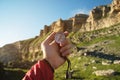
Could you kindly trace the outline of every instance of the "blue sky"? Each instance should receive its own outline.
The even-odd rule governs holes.
[[[110,4],[112,0],[0,0],[0,47],[6,44],[15,42],[21,40],[32,38],[38,35],[39,35],[41,29],[43,29],[44,25],[49,25],[54,21],[58,20],[60,18],[64,19],[68,19],[68,18],[73,16],[77,13],[82,13],[89,14],[89,11],[95,7],[96,6],[108,4]]]

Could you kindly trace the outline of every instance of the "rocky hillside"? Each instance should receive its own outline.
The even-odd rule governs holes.
[[[105,47],[104,48],[105,44],[112,43],[114,43],[114,39],[113,41],[109,41],[107,40],[99,43],[95,43],[94,45],[87,47],[81,43],[85,43],[89,45],[93,42],[98,40],[102,38],[100,37],[103,36],[102,39],[108,38],[112,39],[108,36],[118,36],[120,33],[120,25],[119,27],[120,19],[120,1],[118,0],[113,0],[113,1],[111,4],[99,6],[94,8],[95,9],[91,10],[89,15],[83,14],[77,14],[73,17],[66,20],[59,19],[59,20],[54,22],[50,25],[45,25],[43,30],[41,30],[39,36],[34,37],[36,38],[27,39],[29,40],[18,41],[14,43],[10,44],[8,44],[0,48],[0,62],[1,62],[7,65],[14,65],[15,62],[19,63],[27,61],[33,62],[41,58],[42,52],[41,54],[40,45],[41,41],[43,41],[46,36],[50,34],[51,31],[57,31],[59,30],[64,31],[66,30],[70,32],[69,38],[70,38],[73,44],[75,44],[76,51],[81,53],[85,53],[92,51],[95,51],[95,49],[110,54],[114,53],[116,50],[112,48],[113,49],[109,49],[109,47]],[[101,45],[101,47],[97,47],[97,46]],[[78,50],[81,49],[82,49],[81,52]],[[117,55],[120,52],[116,52]],[[82,48],[80,47],[82,46]]]

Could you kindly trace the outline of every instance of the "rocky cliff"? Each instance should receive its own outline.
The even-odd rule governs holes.
[[[46,34],[47,30],[49,32],[53,30],[53,31],[57,31],[55,30],[61,28],[63,30],[67,30],[71,32],[72,31],[77,31],[79,30],[83,32],[88,31],[95,30],[111,26],[112,25],[119,23],[120,21],[119,22],[120,16],[120,1],[118,0],[113,0],[113,2],[112,3],[108,5],[104,5],[96,7],[92,10],[91,10],[89,15],[83,14],[77,14],[73,17],[67,20],[58,19],[60,20],[53,22],[50,26],[46,26],[45,24],[44,30],[41,30],[41,34]]]
[[[27,60],[27,61],[31,61],[33,62],[41,58],[42,52],[41,54],[40,45],[41,41],[43,41],[46,36],[52,31],[59,31],[57,30],[66,31],[66,30],[70,32],[85,32],[92,31],[105,28],[120,23],[120,0],[113,0],[113,2],[111,4],[99,6],[94,8],[95,9],[91,10],[89,15],[83,14],[77,14],[73,17],[66,20],[59,19],[59,20],[54,22],[50,25],[45,25],[43,30],[41,30],[39,36],[37,36],[34,38],[33,38],[26,40],[20,41],[10,44],[8,44],[0,48],[0,61],[4,63],[5,64],[11,64],[12,62],[16,62],[23,61],[23,62]]]

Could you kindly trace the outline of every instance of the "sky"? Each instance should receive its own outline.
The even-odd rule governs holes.
[[[74,16],[76,14],[82,13],[87,14],[89,14],[89,11],[93,9],[96,6],[102,5],[109,4],[113,1],[111,0],[0,0],[0,47],[4,46],[6,44],[12,43],[18,41],[27,39],[32,38],[39,35],[40,31],[40,30],[44,28],[44,25],[49,25],[55,21],[56,21],[61,18],[64,20]]]

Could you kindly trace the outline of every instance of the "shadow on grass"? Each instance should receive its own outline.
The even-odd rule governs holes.
[[[4,73],[3,79],[1,80],[22,80],[23,76],[24,77],[25,74],[26,73],[20,70],[15,71],[11,70],[5,70]]]
[[[69,79],[74,80],[84,80],[85,78],[75,75],[73,74],[79,72],[81,70],[73,70],[72,75],[73,76]]]
[[[80,77],[74,76],[70,79],[75,80],[83,80],[85,79]]]
[[[115,72],[114,74],[115,76],[119,76],[120,74],[120,72]]]
[[[95,51],[93,52],[87,52],[88,55],[91,56],[100,58],[109,60],[113,61],[116,60],[120,60],[120,57],[118,57],[114,55],[106,54],[101,52],[97,52]]]

